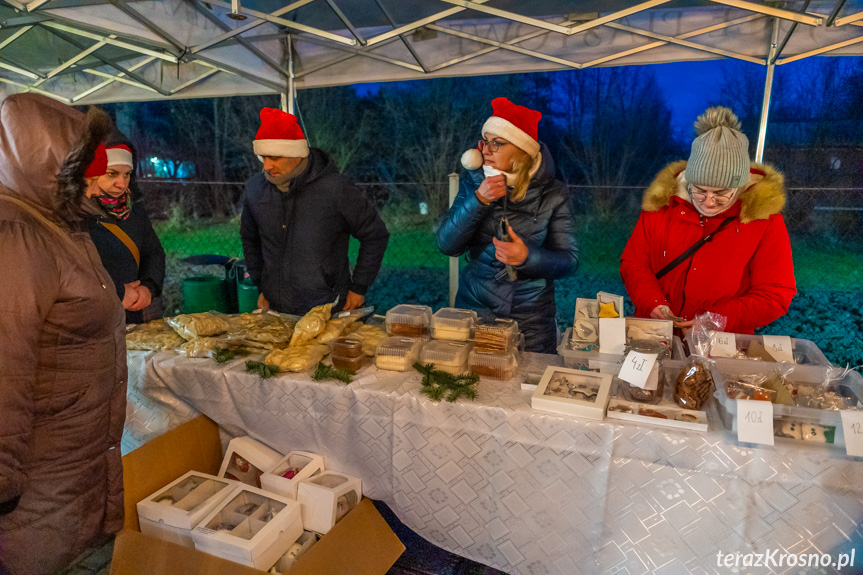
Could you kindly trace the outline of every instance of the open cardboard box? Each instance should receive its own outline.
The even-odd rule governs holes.
[[[189,471],[194,470],[215,475],[222,460],[221,444],[217,424],[202,415],[155,439],[123,457],[125,500],[125,528],[116,536],[110,575],[260,575],[264,572],[140,533],[136,506],[137,502]],[[313,575],[323,573],[348,573],[358,575],[383,575],[406,549],[369,500],[365,498],[287,571],[288,575]]]

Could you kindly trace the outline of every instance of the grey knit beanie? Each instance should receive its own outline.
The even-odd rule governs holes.
[[[691,153],[685,169],[685,179],[691,184],[716,188],[738,188],[744,186],[749,180],[750,160],[748,150],[749,141],[741,131],[741,125],[737,117],[729,108],[717,106],[707,109],[695,122],[696,137],[691,146]]]

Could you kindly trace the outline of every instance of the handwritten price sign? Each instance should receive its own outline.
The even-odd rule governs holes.
[[[794,361],[792,350],[792,344],[790,336],[771,336],[765,335],[763,338],[763,343],[766,350],[776,361],[787,361],[793,363]]]
[[[847,455],[852,456],[863,457],[863,412],[844,410],[840,412],[845,440]]]
[[[737,399],[737,422],[738,440],[742,442],[770,445],[774,445],[773,424],[773,404],[767,401]]]
[[[655,390],[658,385],[658,380],[652,381],[652,386],[648,384],[648,379],[655,364],[657,359],[657,354],[648,354],[634,351],[630,351],[625,358],[618,375],[619,378],[637,387],[648,390]]]
[[[716,332],[712,338],[710,354],[713,357],[735,357],[737,353],[736,342],[736,338],[734,333],[722,332]]]

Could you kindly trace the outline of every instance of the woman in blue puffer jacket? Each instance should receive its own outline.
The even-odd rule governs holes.
[[[567,276],[577,268],[578,250],[573,230],[569,193],[565,185],[554,179],[554,163],[546,146],[538,142],[537,127],[542,113],[512,103],[506,97],[492,100],[493,114],[484,124],[478,149],[468,150],[461,159],[467,171],[461,175],[459,194],[441,223],[437,235],[438,248],[446,255],[457,256],[468,253],[468,264],[461,273],[455,306],[475,310],[483,319],[510,318],[517,320],[525,338],[527,351],[554,353],[557,343],[556,309],[553,280]]]

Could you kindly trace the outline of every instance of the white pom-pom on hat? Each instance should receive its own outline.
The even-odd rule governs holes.
[[[471,148],[464,152],[461,157],[461,163],[464,168],[468,170],[477,170],[483,165],[484,161],[482,153],[476,148]]]

